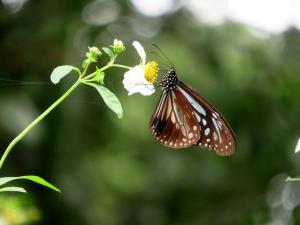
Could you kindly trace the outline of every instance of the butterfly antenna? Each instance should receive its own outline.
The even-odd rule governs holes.
[[[159,81],[159,82],[154,83],[154,87],[156,88],[160,86],[161,86],[162,82],[163,81]]]
[[[26,81],[10,79],[6,79],[0,78],[0,86],[18,85],[47,85],[51,84],[52,86],[52,83],[50,82],[40,82],[30,81]]]
[[[159,57],[161,59],[168,63],[169,63],[169,61],[165,59],[167,58],[163,57],[156,52],[155,51],[151,51],[150,53],[155,55]],[[161,70],[163,69],[158,69],[161,71],[167,70],[166,71],[170,69],[168,67],[164,65],[159,65],[165,69]]]
[[[142,83],[136,85],[141,85],[145,86],[149,89],[152,90],[160,86],[162,82],[163,81],[158,81],[160,82],[157,82],[153,84],[148,84]],[[148,87],[150,86],[152,85],[155,87],[153,88]]]
[[[173,68],[174,66],[174,65],[170,59],[163,51],[160,47],[153,43],[152,44],[165,58],[172,66]]]

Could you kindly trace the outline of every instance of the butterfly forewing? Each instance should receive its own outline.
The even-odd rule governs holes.
[[[162,144],[168,147],[175,148],[184,148],[193,145],[197,144],[200,137],[201,129],[198,123],[192,107],[183,94],[176,89],[172,90],[164,90],[161,97],[155,112],[150,122],[150,125],[154,138]]]
[[[179,81],[177,85],[178,85],[179,90],[187,99],[192,106],[196,115],[198,124],[201,128],[201,134],[197,144],[202,147],[205,147],[209,149],[215,150],[217,154],[224,156],[233,154],[235,152],[236,144],[235,138],[233,132],[228,124],[219,112],[202,97],[191,88],[182,82]]]

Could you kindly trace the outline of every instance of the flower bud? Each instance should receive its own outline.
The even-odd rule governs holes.
[[[100,84],[104,84],[104,78],[105,74],[102,70],[101,72],[97,67],[96,73],[95,77],[94,75],[93,81]]]
[[[98,48],[96,47],[87,47],[89,48],[89,52],[86,53],[86,57],[91,61],[95,61],[95,62],[97,61],[97,57],[98,57],[102,54]]]
[[[115,39],[112,47],[114,52],[114,53],[118,54],[124,51],[125,51],[126,48],[125,47],[122,41],[117,39]]]

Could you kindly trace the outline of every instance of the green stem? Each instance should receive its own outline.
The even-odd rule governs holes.
[[[32,129],[42,120],[67,97],[80,85],[81,81],[79,78],[62,96],[58,99],[47,109],[31,123],[9,144],[1,158],[0,163],[0,171],[2,167],[4,162],[11,151],[16,144]]]
[[[88,63],[84,69],[83,73],[81,73],[80,77],[83,77],[86,73],[88,69],[88,68],[91,63]]]
[[[119,64],[115,64],[111,63],[112,64],[109,64],[105,66],[98,70],[100,71],[101,71],[101,72],[106,70],[107,69],[111,67],[114,67],[126,69],[130,69],[133,67],[129,67],[124,65]],[[86,81],[93,77],[96,73],[97,72],[94,72],[84,77],[83,80],[87,80]]]

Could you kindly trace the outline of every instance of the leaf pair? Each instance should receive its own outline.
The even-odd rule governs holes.
[[[105,103],[112,111],[116,113],[116,114],[119,119],[122,118],[123,114],[123,110],[121,104],[119,100],[114,93],[113,93],[108,89],[102,85],[95,83],[86,83],[89,85],[95,88],[101,96],[103,99]],[[65,77],[67,75],[73,70],[77,70],[77,68],[69,65],[62,65],[64,66],[59,66],[54,69],[50,77],[51,81],[55,84],[59,83],[61,79]],[[107,48],[103,48],[103,50],[111,57],[109,58],[114,57],[114,53],[111,50]]]

